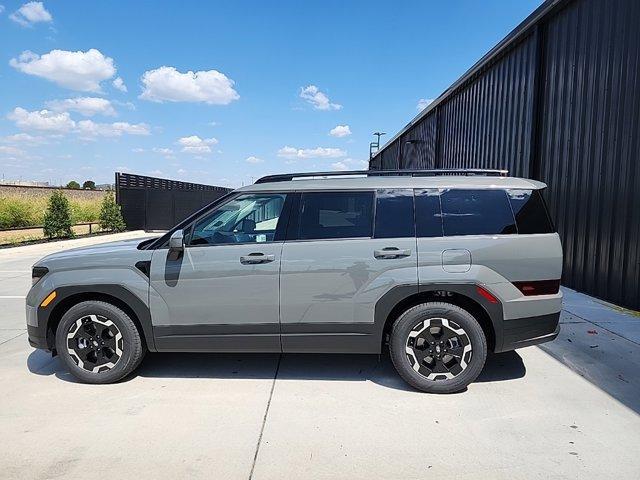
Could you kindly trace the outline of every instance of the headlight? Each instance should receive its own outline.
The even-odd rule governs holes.
[[[36,266],[34,266],[32,270],[32,286],[36,284],[40,279],[46,275],[49,271],[46,267]]]

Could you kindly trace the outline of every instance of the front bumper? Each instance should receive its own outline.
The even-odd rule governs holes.
[[[504,320],[503,327],[503,342],[501,352],[513,350],[554,340],[558,335],[560,331],[559,319],[560,317],[560,312],[551,314],[514,319]]]
[[[26,318],[28,337],[29,344],[35,348],[51,350],[52,345],[47,337],[48,333],[46,327],[46,323],[38,321],[38,307],[27,304],[26,307]]]

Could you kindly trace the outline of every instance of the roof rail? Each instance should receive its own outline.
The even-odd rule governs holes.
[[[508,176],[508,170],[486,169],[444,169],[412,170],[374,170],[352,171],[311,172],[279,174],[265,176],[256,180],[255,184],[290,181],[296,179],[306,179],[332,177],[367,176],[410,176],[414,177],[446,175],[459,175],[472,176],[476,175],[493,176]]]

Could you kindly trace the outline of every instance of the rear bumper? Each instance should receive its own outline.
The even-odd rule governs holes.
[[[503,325],[503,337],[502,348],[498,351],[503,352],[538,344],[554,340],[558,335],[560,331],[559,319],[560,317],[560,312],[557,313],[516,319],[504,320]]]

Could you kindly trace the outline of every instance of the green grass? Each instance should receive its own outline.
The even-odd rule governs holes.
[[[16,197],[5,196],[0,198],[0,229],[5,229],[17,227],[25,227],[42,225],[45,211],[47,207],[48,199],[39,197],[30,198],[22,196]],[[70,201],[73,219],[73,223],[82,223],[86,222],[97,221],[100,213],[101,199],[83,200],[74,199]]]

